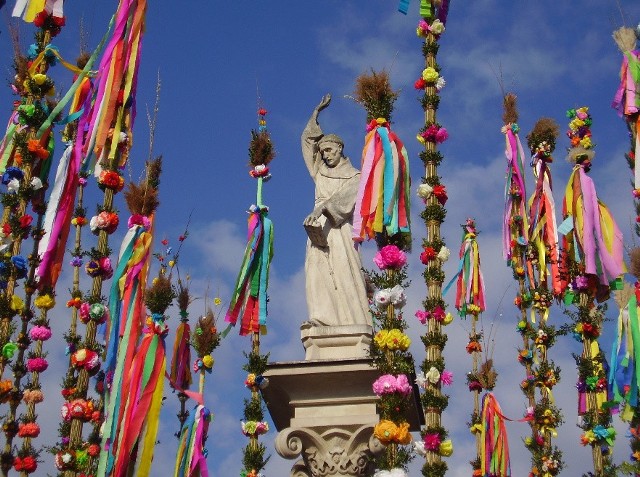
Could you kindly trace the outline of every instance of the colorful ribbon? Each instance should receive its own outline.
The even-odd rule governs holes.
[[[483,476],[507,477],[511,475],[510,470],[509,448],[505,420],[498,402],[492,393],[488,393],[483,396],[482,403],[482,428],[480,441],[481,443],[481,468]]]
[[[266,332],[267,304],[267,290],[270,264],[273,253],[273,228],[272,223],[268,216],[268,207],[252,205],[249,212],[248,227],[248,241],[243,258],[241,267],[228,310],[224,320],[234,327],[239,316],[242,315],[240,332],[242,336],[255,332]],[[230,331],[229,326],[222,335],[226,335]]]
[[[208,429],[211,418],[210,411],[202,405],[198,405],[189,416],[182,429],[180,437],[180,442],[177,453],[176,466],[174,472],[174,477],[208,477],[208,470],[206,464],[206,452],[204,448],[204,444],[207,437]]]
[[[455,306],[462,318],[470,313],[477,314],[485,311],[485,293],[483,277],[480,267],[480,259],[479,250],[476,239],[476,234],[472,232],[465,232],[463,236],[463,241],[459,252],[460,260],[458,270],[443,292],[443,296],[447,292],[454,280],[457,280],[457,289],[456,293]]]
[[[529,201],[529,220],[528,237],[529,241],[536,248],[539,262],[540,282],[546,282],[548,274],[547,263],[551,268],[550,277],[554,294],[558,296],[562,292],[558,264],[558,241],[555,204],[552,192],[552,184],[550,171],[545,161],[534,157],[534,174],[536,178],[536,188]]]
[[[373,238],[378,234],[385,232],[390,236],[401,232],[408,234],[410,230],[410,214],[409,207],[410,181],[408,157],[406,150],[398,137],[386,126],[377,124],[366,136],[362,157],[362,168],[358,192],[356,199],[353,228],[353,239],[358,242]]]
[[[191,363],[190,342],[190,327],[188,322],[181,322],[177,328],[174,343],[171,364],[170,381],[173,387],[177,387],[182,389],[187,388],[192,384],[192,376],[190,367]]]
[[[505,201],[503,220],[503,258],[510,264],[513,257],[513,251],[512,240],[525,247],[528,243],[526,233],[528,228],[525,198],[526,194],[523,170],[523,162],[524,152],[518,136],[511,126],[507,126],[505,135],[506,141],[505,155],[507,160],[506,180],[504,197]]]
[[[586,274],[597,275],[603,285],[608,285],[610,281],[617,279],[626,269],[623,258],[623,246],[622,235],[609,210],[597,197],[593,181],[586,173],[582,165],[578,164],[574,167],[565,191],[563,207],[563,213],[569,226],[563,238],[564,260],[568,262],[578,262],[584,265]],[[562,286],[564,291],[569,284],[564,279]]]

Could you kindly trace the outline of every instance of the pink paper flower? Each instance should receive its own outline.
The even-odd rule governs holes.
[[[406,264],[407,259],[405,253],[396,246],[394,245],[386,245],[379,250],[379,252],[375,255],[374,260],[375,264],[382,270],[389,269],[399,269]]]
[[[446,315],[443,309],[439,306],[438,306],[433,310],[432,315],[435,320],[439,322],[443,322],[445,318]]]
[[[448,139],[448,134],[447,130],[443,127],[441,127],[437,132],[435,135],[435,139],[437,143],[442,143]]]
[[[453,373],[447,370],[443,370],[441,374],[440,380],[442,385],[445,386],[450,386],[453,382]]]
[[[387,394],[391,394],[395,392],[396,388],[396,378],[392,375],[387,374],[381,376],[373,383],[372,387],[375,394],[380,395]]]
[[[48,363],[46,359],[41,357],[37,357],[35,358],[31,358],[27,360],[27,368],[29,372],[41,372],[45,371],[48,367]]]
[[[45,326],[34,326],[29,333],[32,340],[41,341],[45,341],[51,338],[52,334],[51,329]]]
[[[412,387],[406,375],[404,374],[399,374],[396,380],[396,392],[397,392],[406,396],[411,394],[412,390]]]
[[[430,312],[428,312],[423,310],[419,310],[415,313],[416,319],[417,317],[421,324],[426,324],[426,322],[429,316],[430,316]]]
[[[439,434],[435,433],[429,433],[424,436],[425,449],[436,452],[438,451],[441,442]]]

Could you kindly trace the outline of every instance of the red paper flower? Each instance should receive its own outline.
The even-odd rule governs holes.
[[[419,79],[415,81],[414,86],[415,89],[418,90],[423,90],[426,86],[426,82],[423,78],[419,78]]]
[[[26,437],[35,438],[40,434],[40,428],[38,424],[34,422],[29,423],[19,424],[18,436],[24,438]]]
[[[33,220],[33,217],[29,215],[24,215],[19,219],[20,227],[24,229],[30,226]]]
[[[13,466],[16,471],[23,471],[27,473],[33,473],[37,468],[37,462],[34,457],[30,456],[20,457],[18,456],[14,458]]]
[[[420,256],[420,259],[423,264],[426,265],[437,256],[437,254],[434,248],[430,247],[425,247],[423,251]]]
[[[446,186],[442,185],[436,185],[433,189],[433,193],[434,195],[437,199],[440,204],[444,206],[448,199],[446,188]]]

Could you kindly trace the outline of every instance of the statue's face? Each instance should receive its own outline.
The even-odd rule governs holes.
[[[335,167],[339,163],[342,158],[342,146],[337,143],[329,141],[324,141],[320,146],[320,150],[323,160],[328,167]]]

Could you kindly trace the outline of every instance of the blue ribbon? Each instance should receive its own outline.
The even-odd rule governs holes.
[[[409,3],[410,3],[409,0],[400,0],[398,7],[398,11],[401,13],[405,15],[408,13]]]

